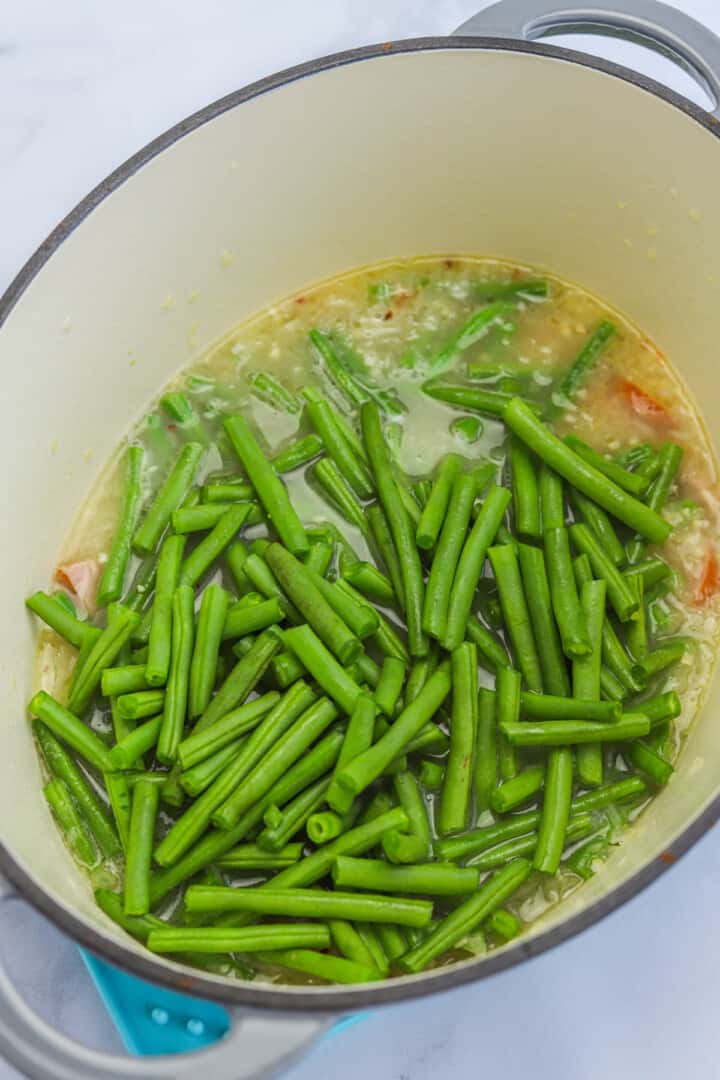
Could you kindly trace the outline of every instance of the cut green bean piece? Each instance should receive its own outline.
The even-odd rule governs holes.
[[[538,840],[538,833],[532,834],[507,841],[470,859],[466,864],[484,871],[495,870],[520,857],[533,856],[537,848]],[[565,833],[565,842],[566,846],[575,841],[588,835],[598,828],[591,815],[586,813],[570,818]]]
[[[580,552],[588,555],[594,574],[607,582],[607,598],[620,620],[624,623],[633,616],[638,609],[639,604],[635,590],[632,585],[617,568],[599,541],[585,524],[575,524],[570,527],[570,535],[575,546]]]
[[[401,611],[405,609],[405,596],[402,575],[399,560],[387,519],[382,508],[379,503],[373,503],[367,509],[366,515],[367,521],[374,544],[386,569]]]
[[[188,443],[182,449],[175,463],[144,517],[140,526],[135,533],[133,544],[134,549],[141,554],[149,554],[155,551],[163,533],[167,527],[174,511],[178,509],[189,490],[204,453],[204,447],[199,443]]]
[[[459,647],[465,636],[473,598],[478,585],[487,553],[495,537],[511,498],[510,492],[501,487],[493,486],[488,493],[460,554],[449,597],[443,646],[450,651]]]
[[[475,617],[471,615],[466,626],[467,639],[473,642],[476,646],[484,664],[497,671],[510,665],[510,661],[503,645],[498,638]]]
[[[477,732],[474,774],[476,811],[479,813],[489,808],[491,794],[497,783],[497,736],[496,713],[496,696],[494,692],[483,688],[479,692]]]
[[[55,736],[74,750],[92,766],[101,772],[113,771],[113,766],[108,749],[99,737],[75,715],[44,691],[38,691],[29,703],[29,710],[32,715],[40,719]]]
[[[570,659],[588,655],[591,649],[586,625],[578,594],[570,551],[568,530],[564,528],[546,530],[544,536],[546,564],[553,608],[561,639],[563,651]]]
[[[172,608],[173,596],[178,584],[185,544],[185,538],[181,536],[168,536],[162,545],[158,562],[155,591],[148,642],[148,657],[146,667],[147,678],[151,686],[160,686],[166,683],[170,666],[172,626]]]
[[[550,589],[543,552],[534,546],[518,544],[518,555],[527,604],[534,632],[544,687],[551,694],[566,697],[570,691],[566,660],[563,652],[552,606]]]
[[[163,719],[162,714],[149,720],[130,731],[122,738],[116,744],[109,753],[110,768],[121,769],[129,769],[136,765],[144,755],[156,745],[159,735]]]
[[[540,663],[521,578],[517,555],[510,545],[499,545],[490,548],[488,553],[496,580],[505,623],[513,648],[517,664],[529,689],[542,693],[543,685]]]
[[[451,653],[452,701],[452,714],[450,728],[450,748],[437,816],[437,830],[442,835],[461,830],[466,827],[470,809],[470,799],[473,776],[478,719],[478,672],[476,647],[471,642],[464,642]]]
[[[275,410],[296,416],[301,410],[301,405],[295,396],[277,379],[268,373],[261,371],[252,371],[246,376],[251,388],[251,394]]]
[[[265,827],[258,837],[258,846],[271,852],[279,851],[288,841],[305,827],[311,817],[325,802],[330,780],[329,776],[325,776],[309,786],[292,800],[281,810],[274,805],[270,806],[264,815]]]
[[[527,878],[531,871],[531,865],[526,859],[517,859],[499,871],[481,885],[478,891],[462,903],[436,925],[430,934],[417,946],[400,958],[399,963],[404,972],[417,973],[424,969],[431,961],[457,944],[507,900]]]
[[[508,781],[517,775],[519,767],[517,750],[508,742],[500,727],[505,723],[518,721],[520,717],[520,701],[522,677],[520,673],[509,667],[498,668],[496,675],[496,719],[498,727],[497,740],[499,777],[503,781]]]
[[[596,504],[571,488],[570,498],[575,508],[584,523],[593,535],[600,548],[615,566],[623,564],[626,559],[625,549],[621,543],[607,514]]]
[[[458,354],[464,351],[487,335],[491,327],[504,321],[505,317],[513,310],[513,305],[506,300],[499,300],[486,306],[471,316],[451,337],[431,362],[430,368],[434,372],[439,372],[445,370]]]
[[[305,531],[291,503],[286,490],[257,442],[246,420],[238,415],[225,420],[224,427],[250,481],[272,525],[284,545],[297,557],[308,553],[309,545]]]
[[[200,731],[196,730],[182,741],[178,749],[178,759],[183,769],[188,769],[216,752],[243,735],[254,729],[266,714],[283,700],[277,692],[271,691],[240,706]]]
[[[635,741],[628,749],[628,758],[634,767],[644,773],[658,786],[664,786],[673,774],[673,766],[658,753],[645,743],[641,741]]]
[[[149,887],[149,879],[156,818],[159,800],[159,786],[149,780],[140,780],[133,787],[129,837],[126,857],[124,899],[124,910],[126,915],[135,916],[147,914],[150,906]]]
[[[163,719],[157,743],[156,754],[159,761],[165,764],[173,764],[177,757],[178,748],[182,737],[187,709],[189,679],[194,637],[194,596],[192,588],[186,584],[180,584],[173,595],[172,610],[172,633],[171,660],[163,708]]]
[[[27,607],[37,615],[52,629],[71,644],[79,648],[88,641],[95,642],[102,632],[99,628],[94,627],[87,622],[79,619],[69,611],[59,598],[60,594],[50,595],[40,591],[27,598],[25,602]]]
[[[132,538],[136,527],[142,500],[142,490],[141,477],[144,455],[144,449],[137,445],[128,447],[125,455],[126,461],[124,492],[112,545],[97,589],[97,601],[100,606],[119,600],[122,594],[126,572],[131,552]]]
[[[516,530],[523,539],[539,539],[542,535],[538,481],[534,460],[526,447],[519,439],[513,439],[511,443],[510,458],[512,481],[512,495]]]
[[[299,843],[286,844],[276,852],[269,852],[261,848],[257,844],[247,843],[236,846],[218,860],[218,866],[223,869],[240,870],[240,871],[251,870],[281,869],[291,865],[298,861],[302,855],[303,844]]]
[[[329,455],[346,481],[352,488],[356,496],[364,500],[371,498],[374,492],[371,476],[364,461],[353,452],[336,422],[334,413],[328,402],[309,390],[304,392],[306,399],[305,410],[313,426],[322,440]]]
[[[545,772],[543,766],[532,766],[519,773],[511,779],[506,781],[492,791],[490,797],[490,808],[496,813],[500,814],[507,813],[533,798],[543,787]]]
[[[87,867],[93,867],[98,861],[97,853],[83,821],[64,781],[59,778],[54,778],[43,787],[43,792],[50,808],[65,837],[67,843],[74,855]]]
[[[278,950],[277,954],[270,952],[268,962],[276,963],[275,956],[282,957],[286,955],[284,950],[312,946],[325,949],[330,943],[329,931],[323,925],[296,923],[276,923],[271,925],[255,926],[241,928],[221,927],[175,927],[167,926],[163,929],[151,929],[147,941],[147,947],[154,953],[263,953],[267,950]]]
[[[371,564],[363,561],[359,561],[348,566],[343,570],[343,578],[366,597],[375,602],[385,606],[394,606],[397,601],[391,581]]]
[[[282,646],[278,638],[269,630],[260,634],[247,653],[239,660],[218,690],[196,726],[195,731],[205,730],[236,707],[258,683],[267,669],[272,659]]]
[[[512,743],[521,747],[538,746],[564,746],[598,741],[620,742],[645,736],[650,731],[650,722],[642,712],[624,713],[620,720],[614,723],[604,724],[587,721],[551,721],[525,722],[504,725],[503,730]]]
[[[254,493],[253,488],[243,481],[209,482],[202,487],[202,502],[206,504],[241,502],[252,501]]]
[[[512,431],[528,445],[535,454],[567,481],[623,523],[634,529],[653,543],[663,543],[669,535],[670,526],[659,514],[624,491],[596,469],[588,464],[556,436],[551,431],[520,398],[514,398],[504,409],[503,418]]]
[[[211,914],[226,911],[243,911],[264,915],[275,915],[314,919],[342,918],[371,922],[390,922],[395,924],[422,927],[429,923],[432,915],[432,904],[428,901],[395,896],[372,895],[359,893],[296,888],[282,889],[269,884],[260,888],[248,887],[237,889],[232,887],[191,885],[185,895],[186,911]]]
[[[677,663],[684,655],[687,645],[685,640],[680,639],[674,641],[670,640],[661,643],[658,647],[651,651],[639,662],[632,666],[632,673],[635,679],[643,686],[656,674]]]
[[[650,511],[659,515],[666,503],[675,481],[681,465],[684,453],[683,448],[676,444],[668,442],[661,447],[658,457],[658,472],[646,496],[647,506]],[[637,531],[641,533],[641,537],[637,537],[628,544],[628,562],[633,563],[638,561],[645,548],[642,537],[653,541],[654,537],[646,536],[640,527],[636,526]]]
[[[322,439],[313,433],[294,442],[272,459],[272,464],[276,473],[281,474],[293,471],[307,464],[317,457],[324,450]]]
[[[398,488],[383,435],[378,407],[375,403],[368,403],[362,406],[361,415],[363,438],[381,505],[388,521],[399,560],[403,584],[405,614],[408,631],[408,644],[411,655],[421,657],[427,654],[428,645],[422,623],[423,619],[424,579],[411,521],[399,498]]]
[[[478,871],[460,868],[451,863],[439,863],[397,866],[392,866],[382,860],[341,856],[335,861],[332,872],[334,885],[339,888],[371,890],[381,893],[406,893],[430,896],[449,896],[475,892],[478,886]]]
[[[475,477],[471,474],[458,474],[453,482],[450,500],[434,556],[425,594],[422,621],[423,629],[429,634],[439,640],[443,639],[447,629],[448,606],[458,561],[462,551],[471,517],[473,505],[477,490]]]
[[[125,694],[117,697],[115,703],[118,716],[124,720],[138,721],[155,715],[163,710],[165,698],[165,691],[161,689],[153,689]]]
[[[374,693],[375,702],[377,706],[385,716],[390,717],[394,715],[400,697],[407,672],[407,666],[405,662],[397,657],[387,656],[383,662],[380,679]]]
[[[180,583],[195,586],[228,546],[235,538],[243,525],[247,520],[251,504],[244,503],[231,507],[224,512],[210,533],[201,540],[185,560],[180,571]]]
[[[328,926],[332,939],[333,944],[338,952],[345,958],[368,968],[376,967],[374,955],[356,926],[345,920],[328,920]]]
[[[603,630],[605,623],[605,609],[606,587],[605,581],[586,580],[581,587],[581,604],[587,627],[592,650],[587,656],[575,659],[572,666],[573,686],[573,697],[583,704],[579,708],[585,708],[587,703],[597,700],[600,693],[601,683]],[[589,743],[577,748],[577,764],[578,776],[585,785],[594,787],[603,782],[603,766],[602,753],[599,744]]]
[[[333,656],[310,626],[304,625],[283,632],[283,641],[293,652],[322,688],[337,704],[344,713],[351,715],[356,705],[358,696],[361,692],[360,688]]]
[[[534,857],[534,867],[542,872],[552,874],[557,871],[565,844],[572,794],[573,758],[572,751],[566,748],[552,750],[548,757],[543,801],[537,846]]]
[[[561,379],[552,397],[559,396],[559,407],[564,409],[567,402],[571,402],[584,386],[592,369],[596,366],[598,359],[610,340],[616,332],[614,324],[607,320],[602,320],[585,343],[576,358]]]
[[[363,507],[333,461],[327,458],[321,458],[313,467],[311,471],[311,478],[315,479],[331,503],[346,520],[360,530],[365,535],[369,529]]]
[[[123,647],[129,640],[140,619],[139,615],[117,602],[108,608],[108,622],[106,627],[98,637],[91,643],[86,639],[90,647],[78,676],[73,681],[68,703],[70,712],[81,715],[88,706],[95,692],[99,689],[103,670],[112,665]]]
[[[580,457],[625,491],[639,498],[643,497],[648,490],[649,480],[646,475],[636,472],[632,472],[598,453],[577,437],[572,435],[567,435],[563,441]]]
[[[431,492],[422,512],[416,531],[416,542],[419,547],[426,550],[433,549],[438,539],[449,504],[454,481],[462,466],[462,457],[452,453],[445,456],[438,467]]]
[[[189,676],[188,711],[190,718],[197,718],[205,711],[209,704],[216,678],[220,646],[223,638],[228,604],[228,593],[218,585],[212,584],[204,591],[198,616]]]
[[[563,494],[563,481],[546,463],[542,463],[540,468],[539,479],[542,525],[543,530],[555,528],[562,528],[565,524],[565,514]]]
[[[294,948],[260,955],[259,959],[267,963],[297,971],[334,983],[351,984],[374,981],[383,977],[382,973],[374,966],[369,966],[340,957],[330,955],[308,949]]]
[[[565,698],[548,695],[523,692],[521,696],[521,709],[524,715],[534,719],[557,720],[583,720],[609,723],[618,720],[621,714],[621,708],[616,702],[602,701],[598,698],[590,700],[583,696],[582,701],[577,698]]]
[[[101,681],[101,692],[105,697],[123,695],[149,689],[149,685],[146,678],[146,664],[132,664],[111,668],[107,668],[102,672]]]

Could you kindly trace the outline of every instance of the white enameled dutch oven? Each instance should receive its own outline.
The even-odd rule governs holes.
[[[654,0],[601,0],[586,7],[548,0],[504,0],[462,26],[458,36],[389,43],[331,56],[273,76],[208,106],[143,149],[88,196],[35,253],[0,302],[0,356],[6,405],[0,435],[8,516],[0,565],[0,697],[4,728],[0,769],[0,868],[19,894],[94,953],[151,981],[221,1001],[231,1009],[234,1027],[224,1042],[186,1058],[116,1059],[74,1045],[33,1016],[0,973],[0,1052],[31,1077],[88,1080],[123,1077],[250,1078],[285,1062],[332,1022],[335,1014],[448,989],[489,975],[553,946],[599,919],[645,886],[704,832],[720,812],[719,686],[714,685],[672,780],[602,871],[520,940],[486,956],[426,974],[358,988],[255,985],[200,973],[145,951],[103,916],[61,840],[40,792],[41,777],[24,707],[31,690],[34,627],[23,616],[23,597],[44,583],[88,484],[87,448],[100,462],[177,367],[243,317],[284,294],[352,266],[400,255],[458,252],[486,253],[542,266],[583,284],[630,316],[667,351],[699,402],[712,432],[720,429],[716,360],[720,331],[720,122],[663,87],[608,63],[527,40],[552,31],[594,27],[642,40],[674,58],[706,87],[720,116],[720,42],[690,18]]]

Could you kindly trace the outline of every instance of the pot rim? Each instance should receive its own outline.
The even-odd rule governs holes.
[[[665,871],[720,819],[720,791],[673,842],[671,847],[605,895],[561,923],[488,954],[419,975],[398,977],[388,981],[350,988],[256,984],[208,974],[180,965],[157,961],[152,953],[123,945],[90,924],[43,889],[0,839],[0,870],[25,899],[67,935],[99,956],[139,977],[172,989],[232,1005],[284,1011],[352,1012],[385,1003],[407,1000],[459,987],[500,972],[541,954],[592,925],[627,902]],[[169,128],[120,165],[71,210],[34,252],[0,298],[0,329],[29,285],[69,235],[103,201],[147,163],[189,133],[239,105],[298,80],[342,66],[402,54],[449,50],[499,51],[529,54],[590,68],[633,85],[660,98],[720,138],[720,122],[692,102],[654,80],[615,63],[558,46],[487,36],[431,36],[369,45],[326,55],[275,73],[216,100]]]

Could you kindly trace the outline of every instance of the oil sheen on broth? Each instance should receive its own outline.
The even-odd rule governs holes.
[[[675,573],[670,586],[659,590],[648,607],[653,629],[659,637],[681,633],[693,642],[665,679],[661,689],[678,691],[684,708],[658,748],[674,761],[707,687],[716,651],[718,605],[714,541],[718,518],[718,474],[705,429],[680,380],[656,346],[622,316],[579,287],[527,268],[495,260],[463,257],[414,259],[381,264],[344,274],[283,300],[238,326],[173,379],[163,392],[180,391],[190,400],[206,431],[217,440],[203,467],[205,476],[237,470],[237,461],[222,431],[222,416],[241,410],[255,422],[273,455],[297,435],[300,416],[278,410],[252,392],[252,372],[270,372],[292,393],[320,381],[317,358],[308,346],[308,332],[318,326],[360,357],[375,384],[393,389],[404,405],[386,429],[386,437],[401,468],[412,477],[430,476],[439,460],[450,451],[503,468],[505,431],[493,417],[475,414],[477,424],[456,423],[471,414],[422,393],[428,363],[482,302],[484,282],[548,281],[549,295],[521,294],[510,321],[501,321],[454,360],[447,374],[462,381],[470,365],[487,367],[482,386],[516,390],[546,402],[553,382],[567,368],[600,320],[611,319],[617,329],[581,390],[555,427],[559,434],[573,433],[607,456],[647,443],[657,448],[668,439],[684,448],[682,465],[664,512],[674,529],[662,552]],[[93,612],[93,582],[112,541],[122,480],[116,457],[99,477],[75,522],[58,564],[81,569],[88,584],[80,587],[80,605]],[[165,412],[158,401],[130,436],[146,447],[148,494],[162,479],[168,447],[175,454],[188,433]],[[569,857],[552,880],[527,882],[507,906],[527,923],[582,883]],[[322,495],[304,483],[302,470],[284,477],[304,523],[333,522],[343,531],[361,559],[369,556],[363,535],[334,512]],[[51,630],[39,635],[37,684],[63,700],[75,655]],[[614,807],[604,847],[599,846],[596,868],[620,840],[625,826],[644,806]],[[95,885],[116,881],[118,868],[108,865],[92,872]],[[109,716],[98,708],[92,722],[99,732],[111,731]],[[77,605],[78,591],[62,569],[54,587],[68,588]],[[466,943],[469,950],[497,946],[492,936]],[[482,668],[479,684],[492,687],[495,678]],[[467,951],[456,949],[448,959],[466,957]],[[288,972],[282,981],[306,981]],[[478,825],[493,821],[487,810]],[[264,535],[262,525],[248,535]]]

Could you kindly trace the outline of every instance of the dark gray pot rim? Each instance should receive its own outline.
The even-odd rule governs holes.
[[[72,911],[52,898],[15,858],[8,847],[0,840],[0,871],[15,885],[19,893],[61,930],[104,959],[142,978],[179,991],[233,1005],[279,1010],[351,1012],[386,1003],[397,1002],[455,988],[499,972],[546,951],[597,922],[637,894],[684,854],[720,818],[720,792],[664,853],[607,894],[557,926],[482,957],[420,975],[357,988],[268,986],[210,976],[185,967],[169,968],[148,954],[123,946],[85,922]],[[229,110],[270,91],[336,67],[400,54],[440,50],[503,51],[536,55],[593,69],[631,84],[662,99],[716,136],[720,136],[720,123],[690,101],[653,80],[611,62],[555,46],[490,37],[428,37],[372,45],[325,56],[269,76],[224,97],[189,116],[146,145],[99,184],[60,223],[33,254],[0,299],[0,328],[37,274],[65,240],[95,208],[153,158],[187,134]]]

